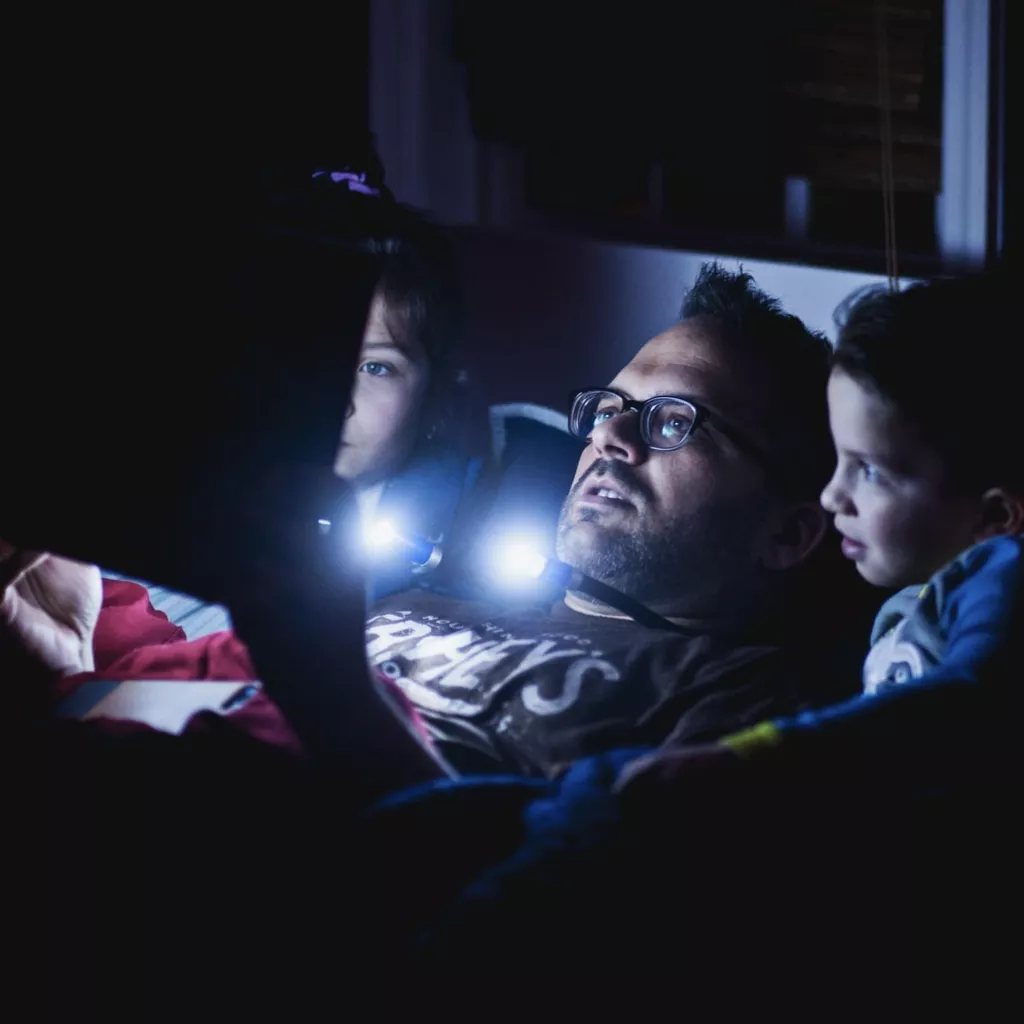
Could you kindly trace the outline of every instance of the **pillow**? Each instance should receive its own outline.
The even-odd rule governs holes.
[[[570,487],[582,448],[582,444],[568,433],[565,415],[537,405],[519,404],[491,408],[491,419],[496,461],[500,470],[490,524],[491,532],[511,530],[529,537],[547,553],[553,552],[559,513]]]

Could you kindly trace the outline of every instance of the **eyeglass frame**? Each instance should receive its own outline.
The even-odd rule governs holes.
[[[778,469],[776,462],[764,449],[707,407],[690,397],[679,395],[656,395],[642,401],[635,400],[614,388],[604,386],[584,388],[574,393],[571,398],[568,422],[570,435],[586,443],[590,443],[590,435],[582,436],[573,429],[575,406],[584,395],[599,393],[614,396],[621,404],[621,408],[615,415],[630,412],[638,413],[640,421],[640,438],[646,449],[655,452],[666,453],[679,450],[688,444],[702,424],[711,423],[739,449],[773,471]],[[682,440],[668,448],[657,448],[650,444],[643,435],[650,434],[647,424],[654,410],[666,402],[682,403],[693,410],[693,424]]]

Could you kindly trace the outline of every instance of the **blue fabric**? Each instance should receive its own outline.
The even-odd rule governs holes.
[[[1024,542],[1018,537],[1004,537],[977,546],[972,554],[972,573],[951,596],[940,623],[948,642],[942,663],[913,682],[873,696],[862,697],[815,712],[809,712],[775,722],[783,733],[800,742],[839,739],[875,748],[885,745],[911,750],[924,745],[940,746],[954,739],[966,739],[971,732],[982,743],[987,729],[1008,724],[999,720],[997,708],[1020,698],[1018,682],[1024,662]]]
[[[617,805],[608,799],[611,788],[626,764],[651,752],[649,748],[624,748],[578,761],[559,779],[549,785],[549,791],[530,805],[524,813],[528,836],[538,843],[560,845],[577,842],[576,836],[581,826],[586,827],[588,838],[618,822]]]
[[[411,806],[465,804],[481,797],[481,807],[504,796],[511,797],[505,806],[513,805],[521,797],[523,822],[530,840],[559,843],[582,825],[604,825],[617,820],[617,813],[609,796],[611,787],[622,769],[629,762],[650,752],[650,748],[625,748],[579,761],[558,779],[548,780],[502,775],[439,780],[413,787],[381,800],[370,815],[401,811]],[[477,823],[480,830],[486,830],[488,823],[483,819]]]
[[[531,779],[519,776],[494,775],[490,776],[447,779],[429,782],[407,789],[383,799],[375,807],[372,813],[388,812],[428,801],[440,803],[450,799],[456,800],[465,793],[470,792],[485,794],[520,793],[527,799],[543,795],[553,784],[544,779]]]
[[[587,887],[581,870],[587,853],[603,851],[618,833],[621,819],[619,804],[610,791],[625,764],[651,751],[647,748],[623,749],[577,762],[560,779],[544,783],[525,783],[520,792],[526,799],[520,812],[523,830],[514,849],[507,850],[503,859],[493,858],[493,866],[479,873],[463,887],[457,900],[418,937],[424,948],[434,945],[438,925],[443,930],[451,919],[466,921],[466,914],[483,925],[494,914],[499,920],[522,910],[539,900],[543,903],[556,892],[571,901],[576,893],[576,886]],[[454,784],[458,789],[495,793],[489,782],[466,781]],[[488,819],[492,811],[478,817],[477,826],[485,836],[494,826]]]

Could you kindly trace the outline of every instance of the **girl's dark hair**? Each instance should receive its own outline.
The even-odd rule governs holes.
[[[1014,329],[1016,308],[1011,308],[1009,280],[1005,271],[996,270],[967,277],[936,280],[894,293],[883,287],[859,294],[844,311],[833,365],[884,400],[919,431],[942,459],[954,485],[972,491],[1000,486],[1024,495],[1024,463],[1019,405],[1021,392]]]
[[[456,259],[448,240],[440,229],[409,208],[396,205],[391,209],[386,229],[369,237],[369,248],[379,259],[381,274],[379,285],[393,333],[416,338],[424,349],[430,369],[430,381],[424,405],[422,443],[436,448],[457,446],[464,421],[466,402],[466,375],[462,363],[462,300]]]
[[[382,171],[376,158],[370,153],[357,165],[323,165],[328,172],[314,177],[309,168],[275,171],[270,183],[275,218],[294,230],[326,237],[368,251],[376,257],[380,270],[379,289],[387,307],[390,328],[398,335],[414,337],[422,346],[431,371],[416,451],[459,448],[463,440],[467,402],[466,377],[462,361],[463,305],[456,254],[445,232],[420,213],[397,202],[384,185]],[[331,168],[362,177],[359,188],[351,188],[348,179],[335,180],[330,173]],[[363,184],[375,194],[360,191]]]

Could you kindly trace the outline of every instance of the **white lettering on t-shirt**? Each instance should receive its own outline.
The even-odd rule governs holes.
[[[367,657],[372,661],[381,651],[393,649],[396,641],[404,641],[425,636],[431,632],[429,625],[396,615],[381,615],[372,620],[367,629]]]
[[[412,647],[402,651],[401,656],[406,663],[422,664],[428,662],[436,662],[433,667],[425,666],[417,671],[417,676],[421,682],[432,682],[442,677],[450,671],[452,665],[472,657],[481,650],[494,646],[496,641],[480,641],[472,630],[462,630],[455,633],[428,636]]]
[[[501,643],[490,641],[479,644],[470,655],[458,664],[454,664],[438,683],[447,689],[460,688],[472,689],[481,679],[483,670],[508,658],[515,648],[528,645],[532,642],[528,640],[508,640]]]
[[[563,712],[578,700],[584,679],[588,671],[594,670],[607,682],[617,682],[620,678],[620,671],[609,662],[599,658],[582,658],[574,661],[568,666],[565,676],[564,687],[560,696],[548,699],[540,695],[540,687],[536,684],[530,684],[523,688],[521,697],[524,707],[532,713],[541,716],[555,715]]]
[[[406,613],[378,614],[367,626],[369,661],[400,686],[413,703],[424,710],[470,717],[484,712],[495,696],[517,682],[527,683],[520,696],[525,707],[534,714],[549,716],[564,712],[576,702],[589,672],[607,682],[616,682],[622,677],[617,667],[592,648],[589,642],[572,636],[552,636],[515,638],[488,622],[470,630],[454,622],[425,615],[416,621]],[[541,696],[541,686],[555,696]]]
[[[531,672],[547,662],[557,659],[582,656],[589,652],[582,648],[557,649],[557,640],[544,640],[537,644],[522,660],[517,667],[516,671],[517,675]],[[569,641],[573,638],[565,638]]]

